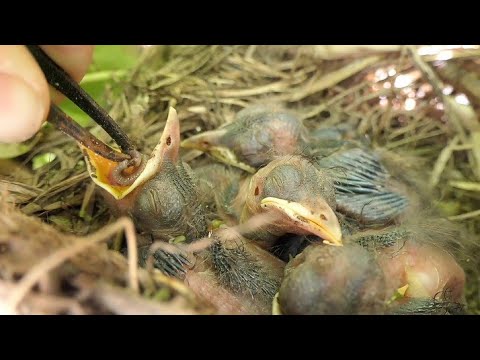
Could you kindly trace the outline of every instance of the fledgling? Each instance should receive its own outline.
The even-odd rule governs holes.
[[[179,159],[180,130],[178,118],[175,111],[171,109],[160,141],[138,177],[134,178],[130,186],[122,181],[130,176],[124,164],[111,163],[88,152],[89,169],[93,179],[104,189],[104,195],[112,210],[117,216],[124,215],[130,216],[143,237],[151,237],[151,241],[168,241],[179,236],[185,237],[185,243],[192,243],[209,235],[205,197],[193,171]],[[237,302],[246,313],[265,313],[270,311],[271,302],[283,275],[283,262],[244,239],[236,241],[229,240],[217,241],[200,253],[192,257],[187,254],[157,250],[152,254],[155,266],[166,274],[183,278],[202,297],[211,301],[222,309],[223,305],[202,290],[207,286]],[[140,254],[140,264],[146,264],[149,245],[142,247]],[[222,231],[218,230],[212,236],[221,237]],[[198,278],[203,279],[201,284],[193,280]]]
[[[327,246],[319,243],[311,245],[289,262],[285,270],[285,276],[278,295],[278,302],[282,314],[296,315],[373,314],[383,313],[386,294],[385,278],[373,255],[359,245],[353,244],[347,244],[342,247]]]
[[[245,108],[237,113],[234,120],[217,129],[192,136],[182,142],[182,147],[204,151],[223,163],[235,166],[250,173],[254,173],[258,169],[278,157],[298,153],[305,143],[306,130],[301,121],[290,111],[274,106],[256,105]]]

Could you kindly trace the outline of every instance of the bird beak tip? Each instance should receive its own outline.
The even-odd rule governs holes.
[[[333,246],[343,246],[341,230],[338,219],[331,208],[327,206],[328,221],[323,220],[320,216],[312,215],[316,213],[299,203],[271,197],[268,197],[261,200],[261,206],[266,209],[270,208],[280,211],[294,221],[297,227],[322,238],[324,243]]]
[[[342,247],[343,245],[341,238],[335,238],[337,239],[329,240],[323,240],[323,243],[327,245],[334,246]]]

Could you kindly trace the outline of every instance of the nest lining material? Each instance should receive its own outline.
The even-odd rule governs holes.
[[[161,46],[147,49],[122,85],[125,89],[111,104],[110,114],[131,136],[142,152],[149,153],[158,142],[170,105],[178,110],[183,138],[231,121],[236,112],[248,105],[259,102],[283,105],[297,112],[308,127],[313,128],[320,123],[333,125],[348,122],[353,124],[360,135],[367,136],[373,143],[399,153],[421,157],[428,166],[429,185],[441,200],[438,205],[451,220],[461,223],[469,233],[468,256],[459,257],[467,273],[467,302],[470,313],[480,313],[480,276],[478,272],[480,217],[478,206],[480,195],[480,126],[478,121],[480,61],[478,49],[449,49],[451,59],[437,61],[444,50],[429,53],[427,47],[356,48],[311,46],[297,47],[246,46]],[[1,160],[0,185],[2,191],[0,232],[0,298],[10,299],[3,304],[4,312],[39,313],[206,313],[213,311],[199,302],[185,286],[154,271],[137,270],[143,297],[138,294],[126,259],[99,242],[112,239],[110,248],[119,249],[121,242],[118,232],[129,227],[127,219],[106,230],[105,225],[113,221],[102,203],[96,200],[94,186],[89,179],[80,150],[73,141],[46,125],[36,140],[37,144],[29,153],[13,160]],[[55,160],[32,171],[32,158],[43,153],[55,153]],[[183,160],[190,162],[202,158],[198,151],[182,151]],[[35,270],[40,271],[28,286],[24,279]],[[92,241],[91,247],[77,248],[83,240]],[[95,127],[92,132],[107,140],[101,129]],[[44,264],[50,256],[55,263]]]

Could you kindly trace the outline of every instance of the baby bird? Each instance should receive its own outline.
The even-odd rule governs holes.
[[[171,108],[160,142],[149,159],[131,185],[127,185],[129,175],[126,164],[105,163],[106,159],[100,159],[88,153],[89,166],[94,179],[101,187],[105,198],[112,210],[117,216],[124,215],[130,216],[141,234],[155,240],[168,241],[178,236],[185,236],[185,243],[191,243],[210,236],[216,239],[211,246],[197,253],[186,254],[179,252],[156,251],[153,255],[154,265],[165,273],[184,279],[199,296],[218,306],[219,310],[229,313],[269,313],[272,299],[279,287],[283,274],[284,263],[247,240],[240,237],[226,239],[225,230],[217,230],[210,234],[207,218],[208,213],[205,201],[207,194],[202,193],[201,183],[187,165],[179,159],[180,130],[178,118]],[[148,255],[149,245],[140,248],[140,262],[145,265]],[[212,294],[219,294],[220,298],[212,297]],[[238,308],[230,304],[238,304]]]
[[[373,255],[359,245],[349,244],[342,247],[327,246],[320,244],[312,244],[288,263],[285,272],[285,276],[279,292],[278,301],[282,314],[303,315],[352,314],[377,314],[383,311],[386,295],[385,278]]]
[[[433,219],[438,231],[422,229],[408,223],[380,230],[361,231],[345,238],[345,245],[342,249],[322,246],[320,241],[314,242],[288,263],[278,298],[278,303],[283,314],[430,314],[461,313],[464,301],[465,274],[453,257],[445,250],[447,238],[452,236],[447,223]]]
[[[195,173],[200,175],[204,182],[204,191],[214,191],[215,193],[211,200],[221,218],[229,224],[243,223],[262,215],[271,214],[269,220],[249,233],[248,228],[242,235],[266,249],[270,249],[281,236],[287,234],[314,234],[322,238],[325,242],[341,246],[341,231],[335,211],[336,204],[333,183],[327,171],[315,167],[304,157],[291,155],[278,158],[262,168],[252,176],[244,176],[236,169],[219,164],[209,165],[195,169]]]
[[[241,209],[237,209],[234,205],[235,200],[239,193],[241,187],[244,182],[248,180],[244,172],[237,168],[232,166],[227,166],[220,163],[212,163],[193,169],[198,182],[197,184],[200,194],[202,194],[202,199],[216,220],[219,218],[228,225],[232,226],[238,224],[241,213]]]
[[[262,249],[250,241],[237,234],[231,234],[229,229],[221,229],[214,232],[212,236],[214,240],[213,244],[207,250],[197,254],[192,261],[195,265],[185,273],[185,282],[198,296],[214,305],[219,314],[270,314],[272,301],[281,284],[285,263],[268,252]]]
[[[442,218],[429,218],[427,214],[423,213],[421,219],[412,219],[399,225],[379,230],[370,230],[359,232],[348,239],[363,246],[375,255],[378,263],[384,273],[387,280],[387,286],[390,292],[408,285],[404,295],[410,298],[436,298],[440,295],[447,296],[448,300],[457,303],[464,302],[465,273],[448,250],[451,247],[461,245],[460,240],[461,236],[457,231],[454,225]]]
[[[209,154],[221,162],[237,167],[250,173],[254,173],[259,168],[267,164],[277,157],[296,153],[304,146],[306,135],[306,130],[301,121],[294,114],[279,108],[260,105],[245,108],[236,114],[234,121],[215,130],[209,131],[190,137],[182,142],[182,147],[200,150]]]
[[[315,160],[315,165],[321,169],[330,169],[330,175],[334,182],[338,211],[359,223],[368,226],[382,226],[400,219],[408,214],[421,208],[421,204],[427,192],[422,185],[420,178],[410,167],[406,162],[411,161],[379,149],[374,151],[360,145],[356,142],[347,142],[328,155],[322,156]]]
[[[303,156],[309,158],[316,168],[330,170],[331,177],[334,182],[338,211],[367,225],[384,225],[393,221],[402,216],[409,209],[416,209],[422,202],[422,198],[412,189],[420,186],[418,179],[410,170],[413,160],[398,157],[382,149],[373,149],[361,139],[352,138],[351,129],[344,125],[308,130],[294,114],[284,109],[260,105],[244,108],[237,114],[234,121],[220,128],[190,137],[182,142],[183,147],[197,149],[208,153],[221,162],[237,167],[253,174],[259,169],[280,158],[289,155]],[[425,193],[424,189],[418,193]]]
[[[154,150],[148,162],[140,169],[141,173],[130,186],[124,180],[129,177],[125,164],[108,163],[103,159],[88,154],[87,158],[93,180],[97,182],[103,190],[102,194],[114,214],[118,216],[130,216],[139,230],[157,240],[163,240],[167,241],[181,235],[186,236],[186,241],[190,242],[208,234],[208,226],[205,215],[204,205],[199,200],[200,196],[195,184],[193,173],[188,165],[180,160],[179,156],[180,136],[180,127],[176,111],[171,108],[159,143]]]
[[[250,239],[255,240],[265,248],[270,248],[280,236],[290,233],[301,235],[306,234],[313,234],[322,238],[326,244],[338,245],[342,244],[341,228],[335,213],[336,205],[333,182],[327,171],[315,168],[306,158],[292,155],[278,158],[262,168],[245,183],[236,200],[237,206],[242,203],[243,207],[240,221],[244,222],[257,215],[267,212],[275,214],[277,219],[267,224],[253,233],[244,235]]]

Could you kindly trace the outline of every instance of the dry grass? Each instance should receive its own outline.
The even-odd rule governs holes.
[[[468,234],[467,254],[459,254],[459,258],[468,274],[467,298],[470,313],[480,313],[480,276],[478,266],[480,238],[480,128],[478,119],[479,97],[480,58],[477,51],[454,50],[452,60],[434,63],[435,55],[420,56],[415,48],[400,48],[385,52],[374,49],[365,54],[343,54],[340,58],[328,53],[329,60],[323,60],[321,48],[252,46],[166,46],[149,48],[143,55],[138,66],[125,79],[125,91],[111,105],[110,113],[125,129],[143,152],[151,151],[160,137],[169,106],[177,108],[181,122],[182,138],[230,122],[236,112],[249,104],[259,101],[282,104],[297,112],[310,128],[322,123],[335,124],[350,122],[361,136],[366,136],[377,146],[382,146],[401,154],[421,157],[427,165],[424,173],[439,201],[435,203],[450,220],[461,223]],[[156,286],[149,294],[164,288],[176,295],[163,302],[155,302],[126,289],[129,270],[125,258],[95,242],[110,238],[124,223],[105,235],[105,231],[88,237],[100,251],[76,250],[78,237],[93,233],[112,221],[102,202],[97,202],[79,149],[72,141],[49,127],[45,127],[38,144],[31,152],[15,161],[2,161],[0,168],[8,165],[12,169],[0,175],[0,186],[8,191],[6,201],[16,203],[23,213],[40,218],[44,223],[28,220],[2,202],[0,241],[0,293],[15,294],[35,268],[39,271],[27,285],[36,291],[24,291],[14,300],[24,299],[14,311],[89,313],[117,313],[145,311],[155,313],[182,312],[191,313],[199,311],[161,277],[139,270],[141,284],[143,277]],[[73,295],[60,291],[47,292],[40,286],[51,277],[61,278],[76,290]],[[35,171],[30,170],[33,156],[52,151],[57,157],[53,162]],[[13,243],[12,238],[31,252],[6,255],[3,247]],[[200,155],[197,151],[183,152],[184,160],[193,161]],[[462,105],[455,98],[461,91],[467,95],[470,104]],[[446,84],[454,87],[450,95],[442,92]],[[42,264],[49,256],[56,260],[48,266]],[[116,267],[118,271],[107,271],[99,266]],[[73,235],[61,235],[52,226],[64,232]],[[96,135],[103,137],[102,131],[95,129]]]

